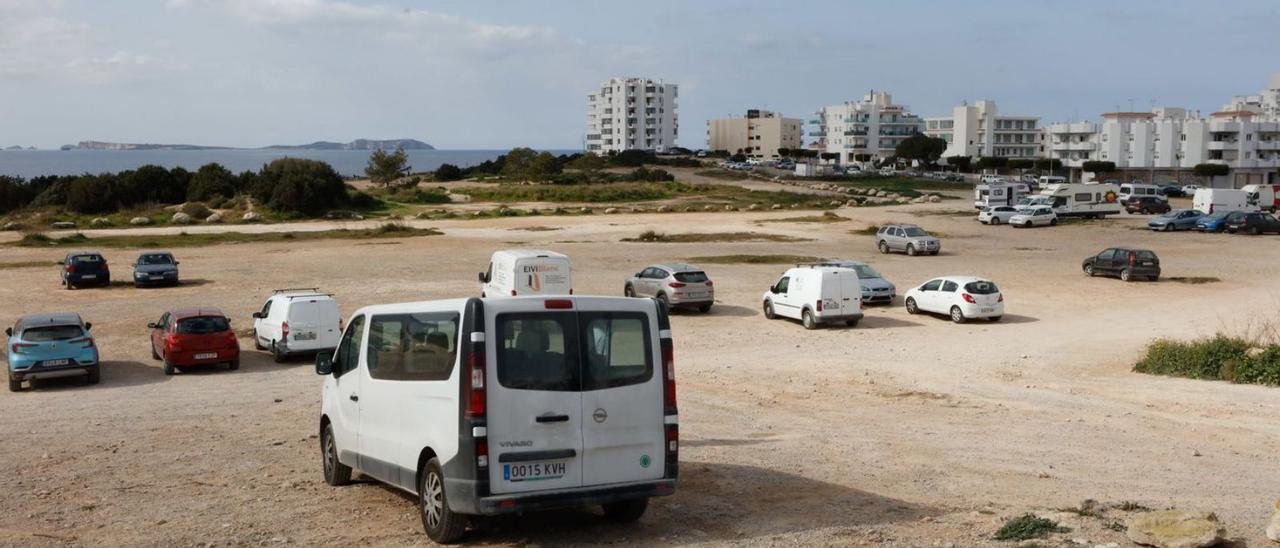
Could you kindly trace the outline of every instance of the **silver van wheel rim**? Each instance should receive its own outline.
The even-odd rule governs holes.
[[[423,495],[423,513],[428,525],[431,529],[435,529],[439,527],[443,506],[443,493],[441,487],[439,478],[436,474],[428,473],[426,484]]]

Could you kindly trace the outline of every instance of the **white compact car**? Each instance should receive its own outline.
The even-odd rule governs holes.
[[[1055,212],[1050,207],[1040,206],[1019,212],[1011,216],[1008,220],[1008,224],[1015,227],[1050,226],[1055,226],[1058,222],[1058,218]]]
[[[963,323],[968,319],[985,318],[992,322],[999,321],[1004,313],[1004,298],[994,282],[977,277],[967,276],[948,276],[933,279],[907,291],[905,299],[906,310],[910,314],[924,312],[948,315],[956,323]]]
[[[566,255],[552,251],[528,249],[510,249],[494,252],[486,272],[479,273],[482,297],[530,296],[535,295],[569,295],[573,294],[571,266],[570,260]]]
[[[978,221],[984,224],[996,225],[1009,223],[1010,219],[1020,212],[1013,206],[993,206],[987,207],[980,211],[977,217]]]
[[[862,307],[862,291],[857,272],[851,268],[817,265],[805,265],[789,269],[762,297],[764,314],[767,319],[782,317],[800,320],[806,329],[816,329],[820,324],[842,322],[849,326],[856,326],[863,316]]]
[[[332,295],[319,292],[317,288],[276,289],[260,311],[253,313],[254,323],[254,343],[257,350],[269,350],[277,363],[288,359],[291,355],[330,351],[337,346],[342,327],[340,311]]]
[[[433,542],[456,542],[465,532],[468,515],[493,515],[602,504],[605,516],[616,521],[635,521],[644,514],[649,498],[674,494],[677,479],[678,427],[671,328],[665,308],[654,299],[558,296],[554,297],[474,298],[369,306],[354,312],[335,352],[316,357],[316,372],[324,376],[319,424],[321,454],[326,482],[334,486],[349,483],[353,469],[416,496],[423,528]]]

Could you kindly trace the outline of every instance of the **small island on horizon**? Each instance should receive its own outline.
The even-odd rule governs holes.
[[[431,144],[414,139],[389,139],[381,140],[360,138],[346,143],[320,141],[299,145],[273,145],[264,147],[250,148],[180,144],[125,143],[97,141],[82,141],[74,145],[63,145],[60,149],[64,151],[75,150],[370,150],[393,150],[400,148],[407,150],[436,150]]]

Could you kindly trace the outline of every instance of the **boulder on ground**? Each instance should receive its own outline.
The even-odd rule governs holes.
[[[1267,538],[1275,542],[1280,543],[1280,499],[1274,505],[1275,509],[1275,513],[1272,517],[1268,526],[1265,531]]]
[[[74,222],[66,221],[60,221],[51,223],[51,227],[55,229],[71,229],[76,227],[76,224]]]
[[[736,211],[737,209],[735,206],[728,204],[724,206],[724,210],[727,211]]]
[[[933,203],[937,203],[941,202],[941,198],[940,196],[935,194],[936,195],[930,195],[928,198],[928,202]]]
[[[670,211],[669,207],[666,205],[661,205],[655,210],[659,213],[665,213]]]
[[[178,212],[172,215],[171,222],[178,224],[190,224],[192,220],[191,216],[189,214],[182,212]]]
[[[242,220],[248,222],[257,222],[262,220],[262,216],[258,213],[254,211],[243,213]]]
[[[779,210],[783,208],[782,204],[773,204],[770,209],[775,210]]]
[[[580,213],[590,213],[592,212],[591,208],[587,207],[581,207],[579,210]]]
[[[139,226],[144,225],[148,225],[152,224],[152,219],[148,217],[134,217],[128,222],[132,225],[136,225]]]
[[[219,213],[213,213],[205,218],[205,223],[221,223],[223,219],[222,215]]]
[[[1223,541],[1226,533],[1214,513],[1179,510],[1168,510],[1141,513],[1135,515],[1129,520],[1127,534],[1130,540],[1137,544],[1162,548],[1196,548],[1213,546]]]
[[[93,227],[103,227],[110,226],[111,224],[110,220],[106,218],[102,217],[98,217],[93,219],[90,224]]]
[[[926,197],[922,196],[918,196],[918,197],[912,199],[909,201],[913,204],[919,204],[926,203]]]
[[[618,208],[612,207],[611,207],[604,210],[605,215],[606,214],[615,214],[619,212]]]
[[[748,210],[752,211],[756,211],[761,209],[761,208],[760,204],[756,203],[754,203],[749,205]]]
[[[9,231],[17,230],[21,226],[15,222],[6,222],[0,229],[0,230]]]

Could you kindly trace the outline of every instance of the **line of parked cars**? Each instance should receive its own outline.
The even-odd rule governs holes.
[[[108,261],[102,253],[95,251],[73,251],[66,254],[63,260],[58,263],[61,267],[60,274],[61,283],[67,290],[90,286],[109,286],[111,282],[111,273]],[[178,269],[179,263],[169,251],[148,251],[140,254],[132,265],[132,283],[137,287],[164,285],[176,285],[180,282]]]

